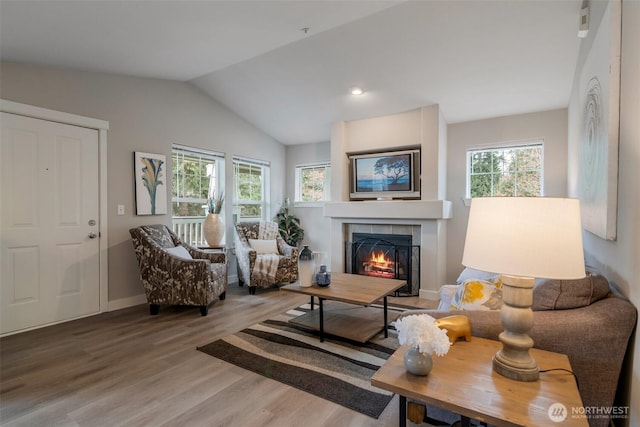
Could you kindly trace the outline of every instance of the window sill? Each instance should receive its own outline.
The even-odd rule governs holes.
[[[298,201],[293,203],[294,207],[297,208],[305,208],[322,207],[325,205],[326,201],[322,201],[306,202]]]

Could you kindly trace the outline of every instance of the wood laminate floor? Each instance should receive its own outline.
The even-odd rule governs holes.
[[[0,425],[5,426],[301,426],[397,426],[398,404],[396,396],[377,420],[199,352],[196,348],[308,301],[308,297],[272,289],[260,290],[253,297],[245,289],[231,283],[226,300],[214,302],[207,317],[201,317],[198,308],[178,308],[162,307],[158,316],[150,316],[146,304],[18,334],[0,339]],[[390,298],[390,303],[433,309],[435,302],[412,297]]]

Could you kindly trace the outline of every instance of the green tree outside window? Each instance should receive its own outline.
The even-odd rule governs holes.
[[[471,150],[467,151],[468,167],[468,197],[507,196],[513,197],[518,196],[525,196],[529,197],[542,196],[542,187],[543,165],[542,161],[543,151],[542,143],[531,144],[531,145],[479,150]]]
[[[295,201],[300,202],[311,202],[328,200],[329,196],[331,168],[329,164],[323,164],[319,165],[305,165],[296,167],[295,183],[296,187]]]

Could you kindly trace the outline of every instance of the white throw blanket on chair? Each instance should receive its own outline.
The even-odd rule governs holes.
[[[274,283],[280,257],[278,254],[261,254],[256,257],[256,261],[253,272],[253,275],[259,278],[263,278]],[[274,240],[279,233],[277,223],[261,221],[259,226],[258,239],[265,240]]]
[[[259,225],[258,237],[256,238],[263,240],[275,240],[279,232],[277,224],[274,222],[261,221]]]

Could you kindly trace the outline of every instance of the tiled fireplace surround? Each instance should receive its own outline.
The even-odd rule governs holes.
[[[445,241],[446,219],[451,218],[451,203],[447,201],[371,201],[326,203],[324,212],[331,220],[331,270],[344,273],[345,249],[345,242],[352,241],[352,232],[363,233],[407,234],[412,236],[413,244],[421,246],[420,255],[421,271],[420,284],[420,297],[430,299],[439,299],[438,289],[444,284],[446,264],[445,260],[446,250]]]

